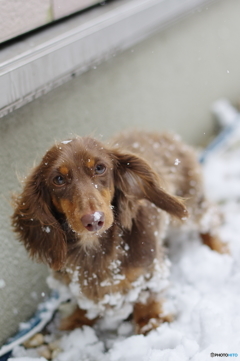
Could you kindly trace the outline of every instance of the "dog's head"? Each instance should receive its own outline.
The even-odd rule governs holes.
[[[67,256],[67,240],[63,225],[67,223],[83,247],[94,247],[100,238],[116,221],[124,228],[130,229],[138,201],[142,199],[146,199],[165,211],[179,218],[186,217],[187,212],[181,200],[168,194],[160,185],[160,181],[157,175],[144,160],[133,154],[124,152],[114,148],[110,149],[94,139],[88,137],[84,138],[79,137],[74,139],[60,143],[52,147],[46,154],[39,165],[35,168],[27,179],[22,194],[15,199],[15,211],[13,215],[13,226],[31,256],[49,264],[51,268],[58,270],[63,267]]]

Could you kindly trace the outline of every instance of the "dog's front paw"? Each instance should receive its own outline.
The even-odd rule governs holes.
[[[145,335],[152,330],[155,329],[160,326],[162,322],[161,319],[157,318],[152,318],[147,321],[144,322],[143,320],[138,323],[137,323],[135,328],[136,334],[143,334]]]
[[[135,324],[135,333],[139,334],[143,334],[145,335],[150,332],[150,331],[159,327],[162,323],[167,322],[172,322],[173,320],[173,316],[171,315],[167,315],[163,314],[161,302],[158,301],[150,298],[145,304],[141,303],[136,304],[135,303],[133,316]]]
[[[90,319],[86,317],[86,311],[83,310],[77,307],[73,313],[69,316],[64,318],[61,320],[59,329],[63,331],[68,331],[76,329],[74,328],[79,328],[85,325],[89,326],[93,326],[97,319],[98,318],[92,319]]]
[[[158,315],[158,316],[154,318],[150,318],[149,320],[140,320],[139,323],[136,324],[136,333],[145,335],[149,333],[150,331],[159,327],[162,323],[167,322],[172,322],[173,320],[173,316],[171,315],[162,316],[164,315]]]

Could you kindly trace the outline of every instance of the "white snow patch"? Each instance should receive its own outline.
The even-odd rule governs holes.
[[[102,360],[104,355],[104,346],[103,342],[99,341],[96,335],[94,330],[89,327],[85,326],[81,329],[76,329],[69,334],[64,336],[61,341],[60,346],[63,352],[58,355],[56,359],[58,361],[65,361],[69,360],[74,361],[74,360],[83,361],[88,360],[95,361]]]
[[[63,144],[67,144],[73,141],[71,140],[67,140],[60,142]]]
[[[101,218],[101,213],[99,212],[94,212],[93,217],[94,217],[94,221],[96,222],[100,220]]]
[[[1,289],[5,288],[6,284],[6,282],[2,279],[0,279],[0,289]]]
[[[138,142],[134,142],[132,146],[134,147],[132,148],[139,148],[140,144]]]
[[[42,227],[42,230],[47,233],[50,233],[51,231],[50,227],[48,226],[44,227]]]

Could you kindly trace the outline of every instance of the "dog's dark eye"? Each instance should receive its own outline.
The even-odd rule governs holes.
[[[64,177],[60,175],[56,176],[53,180],[53,183],[58,186],[60,186],[66,184],[66,181]]]
[[[100,175],[102,175],[106,170],[106,166],[103,164],[100,164],[96,165],[94,172],[95,170],[95,174]]]

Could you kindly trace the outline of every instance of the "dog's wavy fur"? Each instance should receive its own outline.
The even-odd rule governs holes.
[[[133,283],[142,275],[151,274],[156,258],[160,263],[163,258],[162,242],[168,226],[168,218],[177,219],[185,223],[189,213],[189,222],[197,226],[204,242],[219,252],[225,252],[224,245],[213,236],[214,225],[210,222],[206,229],[201,229],[201,221],[208,208],[203,189],[201,171],[193,150],[181,142],[177,136],[168,134],[155,134],[143,132],[122,133],[106,145],[90,137],[79,137],[54,145],[45,155],[39,165],[32,170],[25,183],[22,193],[13,200],[15,209],[12,219],[13,227],[19,239],[25,246],[31,257],[49,265],[57,279],[68,285],[71,281],[71,274],[77,270],[77,278],[83,295],[95,303],[99,302],[106,294],[119,292],[123,295],[133,288]],[[156,295],[150,292],[148,299],[144,302],[137,300],[132,310],[137,332],[144,333],[157,326],[166,319],[162,314],[161,302]],[[97,319],[89,319],[85,311],[78,308],[73,314],[63,322],[62,328],[71,329],[84,324],[92,325]],[[104,220],[99,230],[93,232],[88,230],[81,221],[83,216],[95,212],[104,212]],[[121,275],[119,282],[114,281],[116,273],[110,266],[116,261],[118,266],[117,272]],[[60,185],[55,182],[60,179]]]

